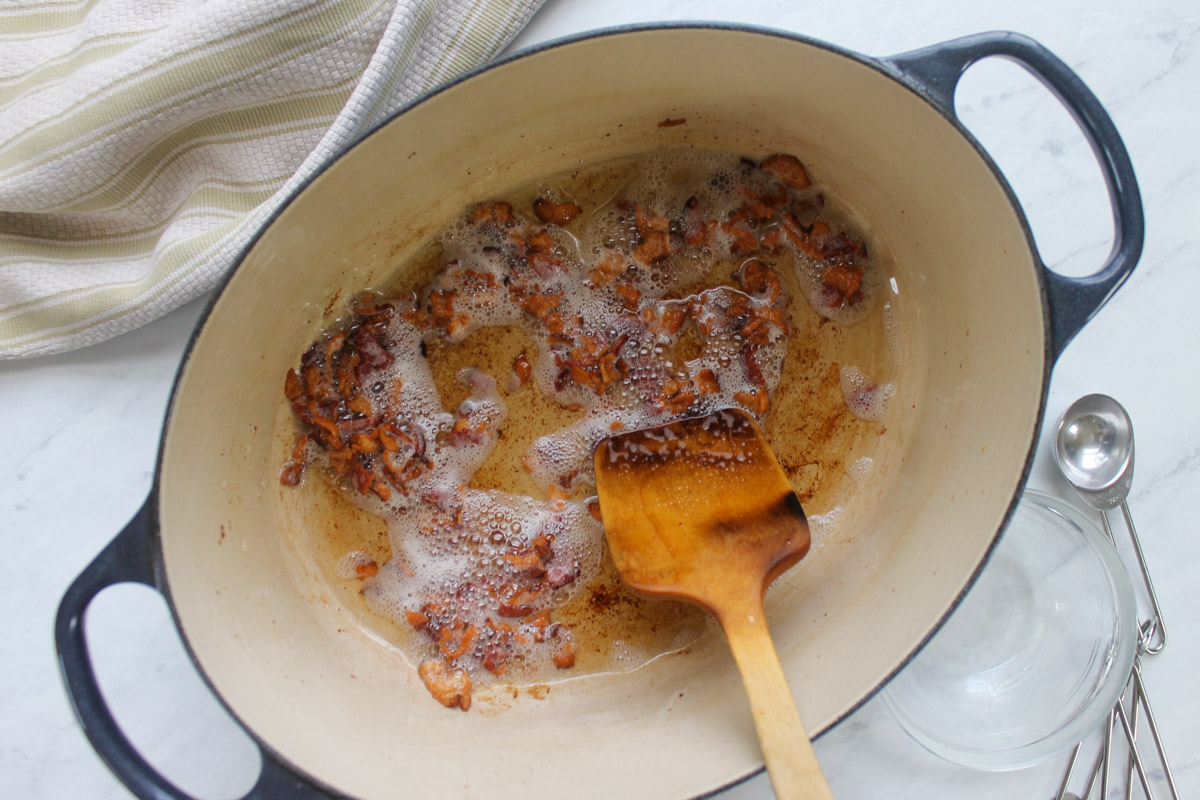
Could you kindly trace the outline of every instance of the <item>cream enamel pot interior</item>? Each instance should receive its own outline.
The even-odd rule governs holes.
[[[165,594],[197,669],[263,749],[263,773],[250,798],[526,797],[566,791],[576,798],[678,798],[706,794],[754,773],[762,764],[738,674],[718,638],[627,675],[564,681],[541,699],[522,698],[500,713],[452,712],[431,701],[415,672],[336,600],[299,542],[309,522],[277,477],[291,430],[281,392],[283,374],[326,322],[321,310],[386,276],[461,207],[571,166],[666,147],[693,146],[759,154],[795,152],[866,225],[895,268],[899,380],[878,462],[826,542],[783,578],[767,599],[772,629],[802,716],[812,733],[825,732],[883,685],[938,627],[984,563],[1024,483],[1041,420],[1050,367],[1066,343],[1127,277],[1140,254],[1143,220],[1132,168],[1110,120],[1076,76],[1038,44],[1013,34],[983,34],[890,59],[873,60],[785,33],[725,26],[687,25],[599,32],[517,55],[425,96],[370,133],[296,193],[254,240],[201,323],[179,373],[165,429],[154,490],[141,512],[71,587],[63,601],[56,631],[66,685],[88,737],[118,776],[141,798],[187,798],[152,769],[123,737],[99,692],[87,655],[82,613],[97,591],[120,580],[147,583]],[[1114,206],[1117,244],[1102,271],[1087,279],[1063,279],[1043,267],[1015,199],[999,172],[953,115],[953,88],[968,65],[987,55],[1014,58],[1051,87],[1076,116],[1100,160]],[[686,118],[687,125],[659,127],[668,118]]]

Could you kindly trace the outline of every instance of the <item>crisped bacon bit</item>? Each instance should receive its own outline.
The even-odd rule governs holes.
[[[634,204],[635,224],[642,242],[634,248],[633,255],[640,262],[648,265],[663,260],[672,253],[669,219],[636,203]]]
[[[752,260],[747,262],[737,277],[743,290],[751,294],[760,294],[765,292],[767,288],[767,268],[761,261]]]
[[[695,381],[698,392],[702,396],[706,396],[718,393],[720,389],[718,378],[712,369],[705,368],[699,371],[696,376]]]
[[[363,579],[376,576],[379,570],[379,564],[373,560],[368,562],[359,564],[355,566],[355,572],[358,577]]]
[[[504,227],[511,225],[515,222],[512,206],[508,202],[494,201],[480,204],[472,211],[468,218],[470,223],[475,225],[488,224]]]
[[[460,622],[458,626],[442,628],[439,635],[439,650],[449,662],[460,657],[469,651],[478,634],[478,628],[474,625],[468,625],[463,628]]]
[[[543,223],[554,224],[560,226],[565,226],[572,220],[582,213],[581,207],[571,202],[556,203],[544,198],[539,198],[534,201],[533,207],[536,215]]]
[[[671,253],[670,238],[668,233],[655,231],[651,231],[643,237],[643,241],[634,248],[633,255],[640,262],[647,265],[656,263],[668,257]]]
[[[378,293],[367,291],[359,295],[351,306],[351,310],[356,314],[366,317],[371,317],[391,314],[395,309],[392,304],[384,302]]]
[[[536,318],[544,319],[548,313],[560,306],[563,297],[563,293],[532,293],[522,304],[522,309]]]
[[[432,696],[446,707],[459,707],[464,711],[469,710],[471,703],[471,680],[466,670],[459,668],[451,668],[441,660],[430,660],[422,663],[417,671]]]
[[[765,252],[773,254],[778,253],[782,246],[783,240],[786,235],[785,231],[781,228],[777,227],[773,227],[760,238],[760,246]]]
[[[512,365],[512,380],[509,385],[511,391],[515,391],[527,384],[531,377],[532,373],[532,367],[524,350],[514,358]]]
[[[553,661],[556,666],[561,669],[565,669],[573,667],[576,661],[576,655],[572,642],[568,639],[562,637],[558,650],[553,657]]]
[[[672,379],[668,379],[663,382],[662,393],[666,406],[672,413],[679,414],[684,412],[693,405],[696,399],[696,393],[689,383]]]
[[[748,221],[753,225],[773,219],[779,209],[787,204],[789,198],[785,192],[772,193],[761,195],[747,187],[742,188],[747,199],[740,208],[732,214],[729,221],[733,223]]]
[[[844,305],[853,305],[861,298],[860,290],[864,274],[862,268],[855,266],[836,265],[826,268],[822,277],[822,284],[836,295],[832,299],[837,307]]]
[[[545,574],[546,566],[543,560],[536,552],[526,551],[503,555],[502,560],[514,567],[521,574],[532,577],[537,577]],[[553,485],[550,489],[557,489]]]
[[[528,252],[533,253],[552,254],[555,248],[554,239],[546,229],[540,229],[525,240],[525,246]]]
[[[407,621],[413,628],[421,628],[426,626],[429,622],[429,617],[425,614],[421,612],[417,612],[406,609],[404,613]]]
[[[544,279],[548,279],[556,274],[567,273],[567,266],[565,262],[557,258],[541,253],[534,252],[528,256],[528,262],[540,278]]]
[[[444,324],[455,315],[454,304],[455,298],[457,293],[456,290],[432,291],[429,297],[431,308],[435,323]]]
[[[289,486],[296,486],[301,482],[307,463],[307,436],[300,434],[295,437],[291,456],[282,469],[280,475],[280,483]]]
[[[636,311],[640,302],[641,296],[641,292],[631,284],[627,283],[619,283],[614,287],[614,291],[628,311]]]
[[[786,186],[794,190],[803,190],[809,188],[810,182],[806,170],[802,164],[795,156],[784,154],[778,154],[768,158],[762,162],[761,168],[769,173]]]
[[[678,333],[686,319],[687,313],[685,308],[673,305],[665,307],[662,312],[661,318],[662,322],[662,330],[667,333],[672,335]]]
[[[295,401],[301,398],[305,392],[303,382],[295,369],[289,369],[285,381],[285,395],[289,401]]]
[[[456,315],[445,322],[445,332],[450,340],[456,342],[460,341],[464,338],[469,327],[469,325],[466,317],[462,315]]]
[[[601,510],[598,501],[592,501],[587,504],[587,510],[590,516],[597,521],[602,522]]]
[[[589,281],[596,287],[604,287],[616,277],[626,272],[628,265],[624,257],[618,252],[614,250],[608,250],[604,256],[588,274]]]
[[[747,378],[757,387],[763,387],[767,384],[757,360],[754,347],[747,347],[742,350],[742,358],[746,373]]]
[[[497,609],[498,615],[508,618],[524,618],[533,613],[533,605],[537,600],[539,592],[526,589],[519,589],[510,596],[507,601],[500,604]]]
[[[718,227],[731,238],[729,247],[731,255],[748,255],[759,251],[758,238],[751,232],[729,223],[721,223]]]
[[[405,311],[400,315],[403,320],[417,329],[423,331],[428,329],[431,323],[429,311],[422,307],[417,307]]]
[[[769,410],[770,404],[769,394],[765,388],[759,388],[751,392],[737,392],[734,396],[734,400],[748,411],[758,415],[764,414]]]

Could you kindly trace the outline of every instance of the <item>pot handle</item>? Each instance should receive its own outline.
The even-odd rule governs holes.
[[[193,800],[190,796],[171,784],[146,761],[121,731],[104,698],[96,678],[87,648],[84,615],[91,602],[103,589],[119,583],[132,582],[143,584],[160,591],[156,568],[159,549],[155,520],[157,499],[154,493],[124,528],[71,584],[60,603],[55,626],[55,639],[60,669],[71,705],[90,743],[119,780],[140,800]],[[263,767],[259,779],[243,800],[338,800],[339,796],[323,790],[297,774],[259,743]]]
[[[1064,104],[1085,135],[1099,163],[1106,184],[1114,216],[1114,244],[1102,268],[1090,276],[1074,278],[1053,273],[1038,258],[1044,277],[1049,312],[1052,360],[1056,360],[1076,333],[1089,321],[1133,272],[1142,251],[1145,228],[1140,196],[1130,157],[1111,119],[1094,94],[1071,68],[1043,46],[1027,36],[1010,32],[990,32],[961,38],[883,59],[907,83],[933,103],[947,116],[957,120],[954,108],[954,92],[967,67],[984,58],[998,56],[1015,61],[1046,86]]]

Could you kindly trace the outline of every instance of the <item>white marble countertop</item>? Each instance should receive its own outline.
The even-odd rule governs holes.
[[[514,46],[523,46],[599,26],[666,19],[721,19],[789,29],[870,55],[888,55],[973,32],[1004,28],[1029,34],[1046,45],[1080,74],[1108,109],[1129,148],[1145,202],[1147,235],[1140,269],[1066,351],[1054,372],[1047,412],[1051,421],[1078,395],[1103,390],[1125,403],[1137,425],[1137,472],[1130,501],[1171,627],[1171,647],[1145,664],[1144,674],[1182,796],[1200,796],[1200,692],[1194,679],[1200,658],[1200,542],[1191,513],[1200,476],[1200,424],[1191,409],[1200,385],[1195,348],[1200,339],[1200,53],[1200,8],[1194,0],[1008,0],[1002,3],[894,2],[787,3],[774,1],[550,0]],[[73,717],[60,684],[52,640],[53,617],[63,590],[141,505],[151,484],[160,426],[176,365],[204,303],[203,298],[133,333],[83,351],[31,361],[0,364],[0,407],[8,414],[0,470],[0,531],[6,551],[0,582],[0,796],[100,800],[129,796],[92,752]],[[171,778],[200,798],[239,798],[257,775],[257,752],[211,699],[189,665],[162,601],[146,588],[125,586],[106,590],[89,612],[89,632],[102,685],[129,737]],[[1099,173],[1080,135],[1056,101],[1013,65],[989,62],[971,69],[960,88],[958,110],[1001,165],[1025,207],[1045,259],[1072,275],[1094,271],[1110,246],[1110,216]],[[840,800],[880,798],[1050,798],[1066,758],[1014,773],[978,773],[939,760],[909,741],[876,699],[817,742],[815,749]],[[1031,482],[1064,496],[1070,492],[1056,477],[1044,434]],[[762,775],[724,794],[730,800],[771,797],[769,784]]]

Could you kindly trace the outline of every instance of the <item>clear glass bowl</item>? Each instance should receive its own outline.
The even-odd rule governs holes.
[[[1093,513],[1087,514],[1059,499],[1027,490],[984,571],[946,624],[882,693],[884,703],[907,733],[932,752],[952,762],[980,769],[1014,769],[1043,761],[1078,743],[1114,705],[1130,673],[1136,649],[1136,605],[1131,580]]]

